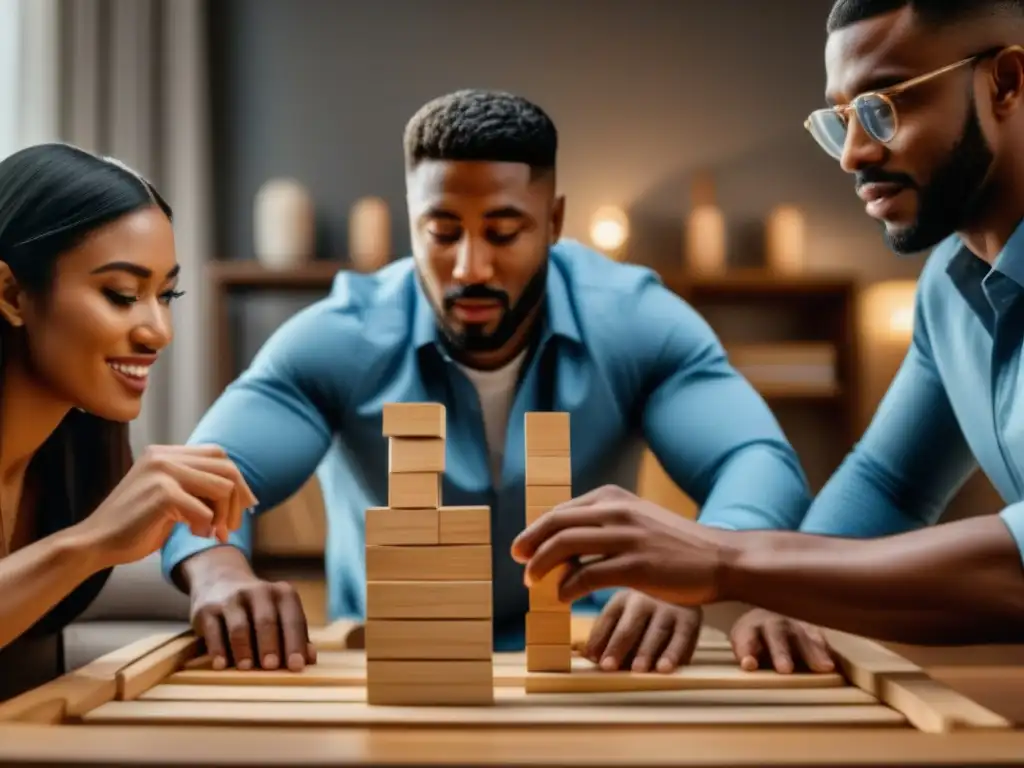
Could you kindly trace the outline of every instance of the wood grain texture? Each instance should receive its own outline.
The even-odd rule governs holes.
[[[453,728],[285,727],[139,725],[56,728],[46,726],[0,724],[0,765],[72,765],[102,768],[150,765],[181,767],[212,766],[294,768],[312,766],[558,766],[562,768],[668,768],[807,768],[811,766],[842,766],[846,768],[906,768],[926,766],[973,768],[1020,765],[1024,747],[1024,734],[1010,732],[966,733],[939,739],[909,729],[824,727],[803,730],[760,728],[643,727],[628,726],[588,729],[583,739],[579,728],[545,728],[524,739],[522,729],[494,727]]]
[[[775,706],[722,705],[717,707],[590,707],[535,705],[525,699],[497,700],[494,706],[434,707],[428,706],[378,707],[363,703],[281,702],[111,701],[84,715],[85,723],[104,724],[169,724],[216,725],[245,724],[253,726],[287,725],[308,726],[400,725],[404,727],[529,726],[534,729],[564,726],[604,727],[610,725],[739,726],[768,726],[800,729],[813,726],[872,727],[902,727],[907,722],[901,713],[880,705],[809,705]]]

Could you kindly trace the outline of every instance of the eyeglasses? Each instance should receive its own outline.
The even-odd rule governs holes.
[[[894,139],[899,128],[899,118],[894,99],[902,92],[1000,52],[1004,48],[996,48],[966,58],[931,72],[916,77],[885,89],[860,94],[848,104],[817,109],[805,121],[804,126],[821,147],[833,158],[840,159],[843,154],[851,113],[855,115],[862,128],[876,142],[886,144]]]

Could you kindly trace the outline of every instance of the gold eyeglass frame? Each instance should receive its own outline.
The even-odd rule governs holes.
[[[886,140],[877,139],[869,130],[865,129],[873,140],[886,145],[894,140],[899,130],[900,125],[899,114],[893,98],[907,90],[985,58],[1010,50],[1024,51],[1020,45],[995,48],[972,55],[953,63],[886,88],[860,94],[847,104],[826,107],[815,110],[804,120],[804,128],[818,141],[812,128],[812,121],[815,115],[833,113],[841,116],[849,125],[851,112],[856,116],[856,105],[869,98],[877,98],[884,102],[891,111],[893,119],[892,136]]]

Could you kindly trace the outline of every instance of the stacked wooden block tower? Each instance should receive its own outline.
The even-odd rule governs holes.
[[[572,500],[572,489],[569,414],[564,412],[533,412],[525,414],[526,524],[530,524],[554,506]],[[570,604],[559,601],[557,591],[565,568],[555,570],[529,589],[529,610],[526,617],[526,640],[527,672],[571,672],[571,621]]]
[[[442,480],[445,467],[446,413],[443,405],[431,403],[386,404],[383,415],[383,433],[389,440],[389,474],[388,507],[367,509],[366,527],[367,613],[366,619],[367,703],[383,705],[477,705],[493,703],[493,634],[491,532],[489,507],[444,507],[441,502]]]

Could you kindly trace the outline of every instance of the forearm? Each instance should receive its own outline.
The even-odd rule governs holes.
[[[724,557],[719,599],[745,602],[814,624],[884,640],[912,643],[943,645],[1024,641],[1024,575],[1020,551],[1006,524],[998,516],[985,516],[880,539],[843,539],[794,533],[748,532],[726,534],[730,554]]]
[[[72,527],[51,535],[0,559],[0,648],[5,647],[28,630],[79,585],[105,566],[98,555],[99,549],[91,545],[80,529]]]
[[[722,466],[715,476],[712,489],[703,506],[699,521],[704,524],[734,530],[768,529],[773,530],[790,530],[798,527],[810,503],[809,490],[796,458],[787,445],[768,440],[738,449]]]

